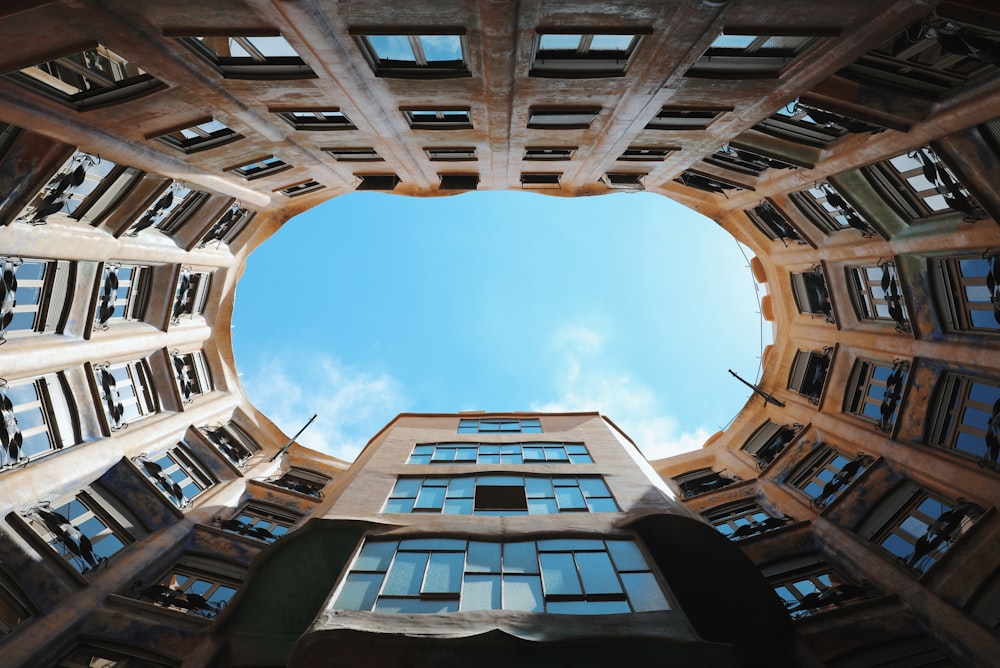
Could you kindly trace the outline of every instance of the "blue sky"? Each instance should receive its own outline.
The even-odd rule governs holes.
[[[620,425],[652,459],[697,447],[713,432],[726,425],[748,399],[749,391],[726,372],[730,367],[750,380],[757,377],[762,328],[751,273],[737,243],[715,223],[663,197],[646,192],[571,199],[520,192],[478,192],[440,198],[416,198],[367,192],[342,195],[293,219],[251,255],[237,290],[233,327],[236,362],[250,400],[290,436],[315,412],[320,416],[298,441],[350,461],[370,437],[399,412],[451,412],[463,410],[598,410]]]

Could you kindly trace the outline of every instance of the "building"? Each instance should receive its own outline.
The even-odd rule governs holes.
[[[358,654],[373,630],[345,622],[375,614],[332,613],[351,579],[359,532],[389,523],[402,533],[497,530],[492,544],[530,542],[522,518],[404,516],[385,510],[399,476],[440,477],[402,463],[402,453],[423,443],[520,441],[515,436],[420,436],[460,420],[554,420],[549,438],[635,453],[599,415],[399,416],[352,466],[292,443],[249,403],[239,384],[228,333],[234,289],[247,255],[292,216],[343,192],[367,189],[430,197],[478,189],[524,188],[566,197],[643,190],[666,195],[711,217],[755,252],[754,275],[767,289],[760,311],[774,324],[775,341],[763,357],[760,387],[731,425],[697,452],[651,463],[662,484],[631,454],[626,467],[576,473],[603,476],[624,519],[698,517],[718,530],[703,552],[750,559],[745,600],[724,596],[713,606],[745,612],[762,575],[787,608],[775,640],[743,638],[737,623],[715,637],[654,545],[671,531],[643,533],[647,565],[678,621],[649,635],[649,652],[700,651],[723,644],[733,665],[768,665],[762,646],[801,666],[989,665],[1000,650],[1000,542],[995,508],[1000,500],[1000,310],[1000,124],[1000,10],[984,0],[858,0],[821,4],[804,0],[522,1],[515,6],[489,0],[393,3],[256,0],[157,3],[133,0],[9,0],[0,10],[0,241],[0,411],[0,650],[9,665],[93,665],[97,659],[145,665],[275,665],[285,655],[240,653],[240,642],[266,636],[267,571],[313,539],[351,547],[305,605],[288,607],[287,619],[311,628],[300,644],[275,641],[300,665],[335,644]],[[596,513],[530,519],[529,523],[617,540],[622,524]],[[397,616],[382,627],[386,661],[408,646]],[[460,657],[487,647],[439,638],[429,657]],[[561,636],[571,624],[558,617],[552,647],[588,646]],[[629,479],[654,491],[655,501],[635,501]],[[452,627],[462,612],[419,617]],[[508,610],[477,615],[507,620]],[[534,477],[564,473],[533,467]],[[658,609],[628,615],[671,616]]]

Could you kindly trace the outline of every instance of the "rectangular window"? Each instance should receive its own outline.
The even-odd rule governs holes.
[[[152,280],[152,268],[148,266],[110,262],[105,265],[98,291],[98,299],[95,311],[95,325],[102,329],[106,329],[112,324],[119,322],[140,320],[144,318],[149,299]]]
[[[214,242],[218,242],[218,245],[231,243],[239,234],[253,217],[256,212],[241,207],[238,202],[234,202],[231,206],[226,209],[205,234],[199,243],[198,247],[203,248]]]
[[[616,159],[619,161],[635,161],[648,162],[663,161],[670,154],[680,149],[674,148],[636,147],[630,146]]]
[[[989,254],[989,249],[984,254],[935,259],[930,262],[931,274],[939,315],[946,330],[993,334],[1000,333],[1000,253]]]
[[[327,110],[311,110],[277,111],[273,112],[298,130],[318,131],[335,130],[352,130],[356,128],[346,115],[338,109],[329,109]]]
[[[312,179],[299,183],[287,186],[276,191],[288,197],[295,197],[325,188],[326,186]]]
[[[953,173],[929,147],[923,147],[906,154],[862,168],[862,173],[884,200],[906,221],[913,222],[953,211],[961,213],[966,222],[974,222],[988,217],[987,213],[983,210]]]
[[[783,69],[817,40],[817,35],[761,35],[725,30],[712,43],[685,75],[689,77],[712,78],[769,78],[779,76]]]
[[[69,261],[51,261],[0,256],[0,285],[5,295],[0,307],[0,343],[7,337],[16,338],[35,333],[58,332],[72,297],[74,267]]]
[[[623,75],[642,35],[631,32],[608,31],[599,34],[582,32],[578,33],[540,31],[535,35],[530,76],[582,78]]]
[[[673,478],[680,488],[683,495],[686,498],[717,490],[741,480],[735,476],[725,476],[708,468],[689,472]]]
[[[773,422],[769,420],[755,431],[742,447],[742,450],[757,459],[758,467],[762,469],[769,465],[801,431],[802,426],[798,424],[787,425]]]
[[[242,569],[228,563],[206,557],[191,556],[184,557],[151,586],[133,588],[129,594],[140,600],[145,599],[156,605],[207,618],[213,618],[223,609],[242,584]]]
[[[471,76],[465,55],[466,48],[464,31],[457,30],[451,33],[427,34],[368,34],[352,33],[377,76],[399,78],[445,78]]]
[[[789,518],[782,518],[774,517],[766,511],[754,500],[745,500],[712,509],[704,512],[705,519],[722,534],[732,540],[739,540],[758,535],[785,525],[789,522]]]
[[[198,204],[202,200],[207,198],[207,194],[189,188],[181,182],[172,181],[160,196],[156,197],[146,209],[136,217],[123,236],[135,237],[143,230],[152,228],[160,230],[168,234],[177,229],[183,221],[178,219],[183,211]]]
[[[499,609],[556,614],[613,614],[672,609],[663,588],[638,545],[630,539],[568,538],[500,543],[429,537],[389,541],[366,540],[336,592],[334,608],[344,610],[363,610],[391,613],[435,613]]]
[[[458,190],[469,191],[478,189],[478,185],[480,178],[478,174],[439,174],[440,183],[439,190]]]
[[[192,401],[196,395],[200,395],[212,391],[211,375],[205,358],[201,350],[183,354],[175,351],[171,355],[171,360],[174,370],[175,378],[184,404]]]
[[[117,431],[123,429],[130,423],[149,416],[159,410],[158,400],[148,364],[144,359],[135,361],[113,364],[100,364],[93,367],[100,400],[102,404],[104,416],[111,431]]]
[[[402,180],[395,174],[355,174],[355,177],[359,180],[356,186],[356,191],[392,191]]]
[[[692,170],[685,170],[673,181],[687,187],[714,194],[720,194],[726,196],[727,191],[740,191],[746,189],[746,185],[733,180]]]
[[[901,290],[901,284],[894,262],[887,261],[875,266],[852,267],[847,269],[849,283],[856,313],[861,320],[894,322],[898,331],[903,332],[910,331],[908,314]]]
[[[843,70],[843,74],[851,78],[867,80],[877,85],[886,85],[926,96],[936,97],[958,88],[967,82],[997,72],[996,59],[991,57],[996,44],[1000,41],[1000,32],[946,18],[930,15],[921,22],[909,25],[880,47],[869,52]]]
[[[424,150],[430,161],[471,161],[477,159],[476,147],[453,148],[445,147],[440,148],[425,148]]]
[[[77,110],[83,110],[133,99],[164,87],[162,83],[105,46],[99,45],[93,48],[28,67],[6,76],[15,81]]]
[[[46,374],[39,378],[7,382],[0,378],[0,438],[4,446],[0,449],[0,469],[23,464],[31,459],[78,443],[80,439],[77,426],[75,405],[64,375],[60,374]]]
[[[16,583],[2,571],[0,571],[0,638],[12,632],[32,617],[33,610],[28,601],[27,597]]]
[[[380,162],[384,160],[372,147],[363,147],[361,148],[336,148],[326,149],[324,150],[338,161],[343,162]]]
[[[587,464],[594,463],[585,445],[580,443],[532,442],[495,444],[459,442],[455,443],[417,444],[408,460],[408,464],[513,464],[556,463]],[[466,433],[480,433],[471,431]]]
[[[879,592],[869,584],[857,585],[840,576],[824,561],[816,557],[802,557],[789,561],[779,562],[768,567],[766,571],[778,571],[774,574],[765,572],[765,575],[794,620],[825,612],[838,609],[844,605],[878,596]]]
[[[297,520],[297,518],[284,512],[272,509],[268,506],[257,504],[247,504],[233,519],[223,520],[217,520],[221,528],[228,532],[244,536],[270,544],[287,533]]]
[[[561,173],[523,173],[519,176],[522,188],[533,189],[560,189],[559,181],[562,175]]]
[[[788,388],[807,397],[812,404],[818,405],[820,401],[832,359],[833,347],[828,347],[821,353],[798,350],[791,366],[788,384]]]
[[[571,512],[619,512],[618,508],[607,486],[600,477],[540,476],[526,476],[503,474],[483,474],[479,475],[440,477],[400,477],[381,511],[387,513],[421,513],[468,514],[501,516]]]
[[[703,130],[723,113],[732,111],[732,108],[699,108],[663,107],[651,121],[646,125],[646,129],[665,130]]]
[[[248,434],[234,423],[230,422],[216,427],[200,427],[201,431],[210,442],[235,466],[242,469],[246,463],[260,448]]]
[[[875,461],[870,455],[859,454],[852,459],[848,456],[824,444],[819,441],[811,454],[795,469],[790,477],[791,484],[802,491],[809,497],[811,505],[821,509],[826,507],[836,499]]]
[[[323,487],[330,482],[329,478],[320,474],[303,469],[293,468],[292,469],[268,481],[272,485],[308,496],[319,498],[323,497]]]
[[[554,148],[546,147],[530,147],[524,149],[523,160],[527,161],[570,160],[577,147]]]
[[[928,412],[927,425],[927,441],[930,445],[952,449],[978,459],[982,465],[997,471],[1000,457],[1000,381],[974,378],[950,372],[944,374],[938,384]]]
[[[600,107],[588,107],[584,108],[550,108],[546,109],[534,108],[529,110],[528,128],[549,129],[588,129],[601,111]]]
[[[279,79],[310,78],[315,76],[313,72],[284,37],[276,34],[265,35],[179,37],[182,43],[210,63],[226,78],[243,79]]]
[[[850,133],[879,133],[883,128],[853,119],[795,100],[759,123],[754,129],[769,135],[796,143],[817,148],[822,148],[843,136]]]
[[[791,283],[796,304],[800,312],[825,316],[826,321],[832,324],[835,322],[833,307],[821,265],[817,265],[812,272],[791,274]]]
[[[625,173],[607,173],[603,179],[609,188],[619,190],[635,192],[644,190],[644,185],[642,180],[647,174]]]
[[[412,129],[438,130],[469,129],[473,127],[469,109],[457,108],[450,109],[424,109],[404,110],[403,113]]]
[[[459,423],[458,433],[493,433],[497,432],[506,433],[518,432],[523,433],[542,433],[542,429],[538,418],[505,418],[471,419],[462,418]]]
[[[791,199],[805,216],[811,220],[820,230],[829,233],[853,228],[861,232],[862,237],[869,238],[877,234],[869,221],[852,206],[830,182],[823,182],[813,187],[790,195]]]
[[[771,240],[781,240],[786,243],[792,241],[802,244],[806,243],[798,229],[768,200],[752,209],[744,211],[753,224]]]
[[[850,377],[844,411],[874,423],[877,429],[884,432],[892,433],[903,394],[910,365],[908,361],[896,360],[889,364],[866,360],[858,360],[855,364]]]
[[[155,456],[139,455],[134,462],[158,490],[175,506],[182,509],[188,507],[192,500],[215,483],[214,479],[208,473],[181,443],[161,455]]]
[[[748,176],[758,177],[769,169],[796,169],[795,165],[764,155],[760,153],[727,145],[718,151],[704,159],[704,163]]]
[[[241,165],[227,170],[233,172],[247,180],[251,180],[280,172],[290,168],[290,165],[274,155],[270,155]]]
[[[42,502],[27,510],[24,514],[30,525],[54,551],[62,557],[79,573],[89,573],[96,569],[110,557],[134,541],[134,537],[93,494],[83,491],[70,499],[53,504]]]
[[[211,119],[161,135],[156,138],[174,148],[188,154],[223,145],[241,138],[240,134],[229,128],[217,120]]]
[[[175,292],[172,310],[172,323],[177,324],[183,316],[192,317],[203,312],[207,301],[208,293],[211,282],[211,273],[194,271],[184,266],[180,272]]]

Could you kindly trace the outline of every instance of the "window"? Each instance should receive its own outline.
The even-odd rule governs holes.
[[[629,147],[616,159],[620,161],[641,161],[645,162],[660,161],[664,160],[669,154],[680,149],[674,148],[636,147]]]
[[[247,504],[234,518],[226,520],[216,519],[220,527],[228,532],[244,536],[270,544],[287,533],[298,519],[286,513],[273,510],[268,506],[257,504]]]
[[[278,192],[288,197],[293,197],[313,192],[326,187],[326,186],[312,179],[281,188]]]
[[[523,173],[519,176],[522,188],[535,189],[560,189],[559,183],[562,173]]]
[[[412,129],[437,130],[469,129],[473,127],[469,109],[452,108],[450,109],[424,109],[404,110],[403,113]]]
[[[760,122],[754,129],[781,139],[818,148],[822,148],[849,133],[870,133],[881,132],[883,128],[853,119],[795,100],[779,110],[774,114]]]
[[[314,472],[296,468],[292,469],[273,479],[269,480],[269,484],[309,496],[317,498],[323,498],[322,488],[331,480],[327,477]]]
[[[96,47],[22,69],[6,76],[17,82],[78,110],[84,110],[128,100],[163,88],[163,84],[105,46],[97,45]]]
[[[774,517],[766,511],[754,500],[747,500],[730,504],[709,510],[704,513],[705,518],[722,534],[732,540],[738,540],[762,534],[768,531],[781,527],[790,522],[790,518],[784,517],[780,518]]]
[[[476,147],[465,147],[463,148],[424,148],[425,152],[431,161],[469,161],[477,159]]]
[[[769,420],[759,427],[742,447],[742,450],[757,459],[759,468],[766,468],[785,448],[798,434],[801,430],[802,426],[798,424],[787,425],[773,422]]]
[[[196,314],[201,314],[204,310],[211,281],[211,273],[195,271],[189,268],[185,267],[180,270],[172,308],[172,323],[177,324],[183,316],[192,317]]]
[[[396,174],[357,174],[355,176],[359,181],[356,186],[356,191],[392,191],[402,181]]]
[[[259,449],[257,445],[249,435],[234,423],[230,422],[213,428],[201,427],[201,431],[210,442],[234,465],[242,469],[246,463]]]
[[[588,129],[600,112],[600,107],[589,107],[585,108],[565,108],[543,109],[533,108],[529,110],[528,128],[549,129]]]
[[[996,59],[991,56],[1000,37],[1000,32],[933,15],[906,27],[879,48],[867,53],[842,71],[847,76],[934,97],[958,88],[967,82],[997,71]]]
[[[178,664],[146,650],[139,648],[101,642],[87,642],[79,645],[62,657],[58,663],[54,664],[54,668],[173,668]]]
[[[927,441],[930,445],[952,449],[978,459],[981,465],[997,470],[1000,457],[1000,381],[974,378],[950,372],[944,374],[939,382],[928,412],[928,423]]]
[[[523,160],[528,161],[561,160],[570,160],[577,147],[556,148],[542,147],[530,147],[524,149]]]
[[[746,189],[745,185],[732,180],[691,170],[686,170],[673,180],[674,182],[709,193],[726,195],[727,191],[740,191]]]
[[[768,35],[746,34],[723,31],[687,72],[685,76],[711,78],[764,78],[777,77],[787,65],[816,41],[817,35]]]
[[[155,199],[131,224],[124,235],[134,237],[144,230],[150,228],[156,228],[167,234],[174,232],[208,195],[204,193],[189,188],[181,182],[173,181],[160,196]]]
[[[505,418],[471,419],[464,418],[459,421],[458,433],[492,433],[496,432],[509,433],[517,432],[524,433],[542,433],[542,429],[538,418]]]
[[[743,174],[756,177],[762,174],[769,169],[796,169],[795,165],[748,150],[728,145],[704,159],[704,162],[710,165]]]
[[[989,217],[950,170],[928,146],[914,151],[861,169],[863,174],[886,202],[905,220],[910,222],[953,211],[961,212],[965,221],[972,222]]]
[[[153,270],[148,266],[110,262],[105,264],[98,292],[98,299],[95,311],[95,324],[102,329],[107,329],[111,323],[143,319],[148,304]]]
[[[208,488],[215,482],[182,444],[179,444],[158,456],[141,455],[134,460],[136,464],[159,491],[175,506],[182,509],[187,507],[191,501]]]
[[[159,411],[158,401],[148,365],[144,360],[123,363],[94,365],[94,372],[99,398],[103,406],[103,413],[110,431],[116,431],[126,428],[128,424]]]
[[[535,35],[530,76],[581,77],[615,76],[623,74],[642,36],[631,32],[608,32],[599,34],[550,32],[541,30]]]
[[[931,261],[930,269],[939,314],[945,329],[951,331],[969,331],[977,333],[1000,333],[1000,253],[989,254],[988,249],[985,254],[935,259]]]
[[[266,35],[220,36],[180,37],[180,41],[216,67],[224,77],[238,79],[277,79],[310,78],[315,75],[290,44],[281,35]]]
[[[825,508],[842,494],[875,460],[871,455],[859,454],[852,459],[819,441],[810,455],[795,469],[790,478],[792,485],[805,493],[810,499],[810,504],[820,509]]]
[[[351,31],[377,76],[401,78],[442,78],[471,76],[465,56],[465,36],[460,31],[429,35],[401,34],[361,34]]]
[[[900,405],[910,365],[906,360],[895,360],[890,365],[868,360],[860,360],[855,363],[848,385],[848,391],[845,403],[845,411],[864,419],[875,423],[877,429],[891,434],[895,423],[897,410]]]
[[[739,481],[737,476],[724,476],[709,468],[705,468],[683,474],[673,478],[680,488],[682,493],[685,498],[717,490]]]
[[[290,165],[274,155],[270,155],[244,164],[228,170],[233,172],[247,180],[251,180],[276,173],[290,168]]]
[[[243,570],[235,566],[215,559],[190,555],[184,557],[161,577],[156,580],[157,584],[143,587],[138,582],[129,593],[136,598],[149,601],[153,604],[207,618],[214,618],[225,606],[236,592],[242,583]]]
[[[219,146],[241,138],[240,134],[229,128],[217,120],[212,119],[179,129],[156,137],[162,142],[185,153],[191,153]]]
[[[13,579],[7,576],[5,572],[0,569],[0,638],[12,632],[29,620],[32,615],[33,610],[23,592]]]
[[[211,242],[227,243],[231,243],[254,216],[255,212],[243,208],[238,202],[234,202],[231,206],[227,208],[203,236],[198,246],[200,248],[208,246]]]
[[[204,394],[212,390],[211,376],[202,351],[195,351],[183,354],[175,350],[171,355],[171,361],[174,369],[175,377],[183,402],[188,403],[192,401],[196,395]]]
[[[912,574],[918,576],[933,567],[971,527],[984,512],[982,506],[966,501],[954,502],[922,489],[911,483],[906,483],[892,493],[878,506],[870,519],[861,528],[861,532]],[[885,521],[883,525],[873,528],[874,523]]]
[[[835,323],[833,308],[821,265],[817,265],[811,272],[791,274],[791,282],[795,301],[800,312],[825,316],[826,321],[832,324]]]
[[[0,378],[0,469],[22,464],[38,456],[76,444],[82,439],[78,431],[74,403],[64,374],[49,374],[38,378],[7,382]]]
[[[32,529],[58,554],[80,573],[88,573],[95,570],[110,557],[135,540],[126,527],[130,524],[122,517],[116,519],[105,501],[103,505],[94,494],[84,491],[69,499],[53,504],[42,502],[28,509],[24,515]]]
[[[899,277],[894,263],[889,260],[878,265],[848,268],[848,282],[852,289],[855,310],[860,320],[883,321],[894,322],[898,331],[903,332],[910,331],[910,327],[907,309],[902,296]]]
[[[857,585],[843,578],[832,569],[829,564],[815,557],[803,557],[794,560],[779,562],[764,568],[765,575],[793,619],[799,619],[839,608],[846,604],[877,596],[879,592],[869,584]]]
[[[633,540],[568,538],[498,543],[448,538],[414,538],[397,541],[366,541],[335,593],[334,608],[345,610],[371,610],[376,612],[433,613],[499,609],[556,614],[610,614],[671,609],[661,585],[638,545]]]
[[[0,344],[8,337],[16,338],[34,333],[55,332],[61,329],[65,312],[72,297],[71,287],[75,273],[73,265],[66,261],[51,261],[0,256],[0,291],[3,295],[0,305]]]
[[[833,347],[827,347],[820,353],[799,350],[794,358],[789,377],[788,388],[807,397],[812,404],[818,405],[824,388],[833,354]]]
[[[585,445],[580,443],[532,442],[495,444],[459,442],[455,443],[417,444],[408,460],[408,464],[514,464],[555,463],[587,464],[594,463]]]
[[[466,191],[478,189],[478,185],[480,178],[478,174],[439,174],[440,183],[439,190],[462,190]]]
[[[119,166],[112,162],[77,150],[63,165],[58,172],[18,215],[16,220],[33,225],[44,224],[51,215],[60,214],[73,219],[96,225],[114,208],[125,194],[141,177],[142,173],[134,168]]]
[[[504,516],[569,512],[619,512],[618,507],[604,481],[597,476],[581,477],[557,476],[542,477],[501,474],[481,474],[479,475],[443,477],[404,477],[398,479],[382,510],[386,513],[432,513]]]
[[[790,195],[790,199],[795,203],[805,216],[811,220],[820,229],[828,233],[853,228],[860,231],[862,236],[866,238],[874,237],[876,232],[869,222],[828,182],[822,182],[816,186]]]
[[[625,173],[609,173],[605,175],[604,180],[608,187],[613,189],[636,192],[644,190],[644,185],[642,180],[647,174]]]
[[[699,108],[663,107],[651,121],[646,125],[646,129],[665,130],[703,130],[724,112],[732,111],[732,108]]]
[[[318,131],[333,130],[352,130],[356,128],[346,115],[338,109],[330,109],[328,110],[311,110],[275,111],[274,113],[298,130]]]
[[[772,204],[768,200],[752,209],[744,211],[748,217],[770,240],[782,240],[787,246],[787,242],[794,241],[802,245],[806,243],[798,229]]]
[[[364,147],[362,148],[337,148],[325,149],[325,151],[339,161],[344,162],[367,162],[365,161],[380,162],[384,160],[372,147]]]

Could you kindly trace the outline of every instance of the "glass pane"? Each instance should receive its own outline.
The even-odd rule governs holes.
[[[475,575],[469,574],[465,576],[461,597],[461,603],[460,610],[465,611],[478,610],[501,609],[501,584],[499,575]]]
[[[711,47],[716,48],[724,48],[745,49],[758,37],[751,35],[720,35],[712,42]]]
[[[415,505],[415,509],[426,509],[439,510],[444,502],[446,488],[442,487],[423,487],[420,492],[419,496]]]
[[[532,499],[528,500],[528,510],[529,514],[554,514],[559,512],[558,506],[554,498],[545,498],[543,499]]]
[[[385,513],[410,513],[413,509],[414,499],[388,499],[382,511]]]
[[[589,552],[585,553],[576,553],[575,556],[584,586],[587,595],[600,594],[612,594],[622,592],[621,587],[610,559],[605,552]]]
[[[547,461],[566,461],[568,458],[565,449],[561,447],[556,448],[552,447],[545,447],[545,457]]]
[[[402,35],[371,35],[366,38],[375,52],[376,56],[381,60],[390,60],[416,62],[409,40],[408,36]],[[460,429],[465,426],[461,424]]]
[[[465,568],[467,572],[481,572],[500,573],[501,551],[501,543],[469,541],[466,564]]]
[[[621,578],[633,607],[635,611],[668,610],[670,607],[658,583],[652,573],[645,572],[643,573],[622,573]]]
[[[585,454],[570,454],[569,457],[571,463],[576,464],[587,464],[594,463],[592,459],[589,455]]]
[[[538,565],[536,553],[536,547],[534,542],[521,542],[517,543],[508,543],[503,545],[503,565],[505,573],[538,573]]]
[[[451,600],[423,599],[389,598],[383,596],[378,599],[375,610],[381,612],[416,613],[428,614],[454,612],[458,610],[458,599]]]
[[[479,475],[477,481],[477,485],[512,486],[521,486],[523,483],[523,479],[521,476],[511,475]]]
[[[474,500],[471,498],[460,498],[458,499],[447,499],[445,500],[442,512],[446,514],[472,514],[474,507]]]
[[[473,447],[469,448],[459,448],[454,461],[469,462],[475,462],[478,454],[478,448]]]
[[[466,548],[466,541],[462,539],[436,538],[419,538],[415,539],[408,539],[400,541],[400,550],[425,550],[448,551],[460,551],[464,552]]]
[[[251,37],[246,39],[263,55],[268,58],[275,57],[297,57],[299,56],[283,37],[279,36],[269,36],[265,37]]]
[[[406,553],[402,552],[397,554],[387,575],[383,595],[415,595],[419,594],[428,557],[428,553]]]
[[[633,35],[593,35],[590,47],[590,51],[613,51],[624,52],[628,50],[633,40]]]
[[[526,495],[529,499],[534,498],[547,498],[554,496],[550,479],[537,477],[525,477],[525,485]]]
[[[582,36],[578,34],[574,35],[546,34],[540,36],[540,49],[545,50],[574,50],[578,49]]]
[[[503,610],[519,610],[539,612],[543,612],[543,598],[540,578],[536,575],[504,575],[503,580]]]
[[[454,552],[444,552],[442,553],[433,553],[430,558],[422,591],[428,593],[453,593],[457,595],[460,591],[465,555],[464,553]]]
[[[430,62],[449,61],[458,61],[463,59],[462,52],[461,39],[459,35],[440,35],[426,36],[419,37],[426,61]]]
[[[383,578],[383,574],[352,573],[348,576],[342,589],[333,607],[340,609],[357,610],[371,610]]]
[[[622,614],[631,612],[628,603],[624,600],[620,601],[569,601],[549,602],[547,605],[547,611],[551,613],[558,614],[596,615],[601,614]]]
[[[543,584],[546,596],[559,595],[579,595],[583,593],[577,574],[575,564],[571,553],[542,553],[540,557]]]
[[[582,551],[587,550],[598,551],[604,551],[604,541],[597,539],[550,539],[538,541],[539,551]]]
[[[557,487],[555,491],[560,510],[585,510],[587,507],[584,501],[584,497],[579,489],[575,487]]]
[[[598,478],[579,478],[579,485],[585,496],[590,497],[600,497],[611,496],[610,492],[604,481]]]
[[[419,491],[421,484],[421,478],[405,478],[397,480],[391,496],[392,498],[415,498]]]

